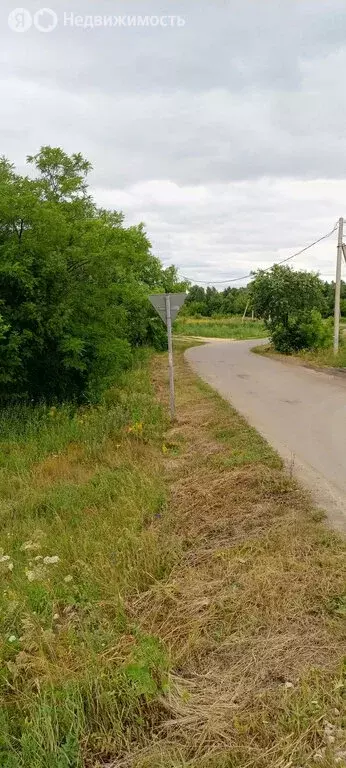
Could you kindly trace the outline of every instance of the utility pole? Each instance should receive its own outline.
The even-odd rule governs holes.
[[[173,421],[175,417],[175,404],[174,381],[173,353],[172,334],[171,304],[170,296],[169,292],[165,294],[166,314],[166,320],[168,339],[168,347],[169,369],[170,400],[170,410],[171,420]]]
[[[248,299],[246,304],[242,318],[242,324],[245,320],[245,319],[250,302],[250,299]]]
[[[340,319],[340,305],[341,283],[341,268],[343,252],[343,226],[344,222],[343,218],[340,218],[338,224],[338,234],[337,257],[336,275],[335,292],[334,321],[334,343],[333,347],[335,356],[338,353],[339,347]]]

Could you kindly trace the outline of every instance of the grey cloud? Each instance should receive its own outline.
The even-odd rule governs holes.
[[[75,14],[184,15],[188,19],[182,28],[67,29],[60,24],[54,32],[45,35],[33,30],[19,36],[7,29],[7,14],[17,4],[6,0],[1,10],[0,26],[1,98],[2,109],[0,153],[7,154],[23,171],[26,155],[36,151],[41,144],[61,145],[68,151],[82,151],[94,164],[92,183],[99,197],[124,210],[130,221],[145,220],[155,248],[167,262],[174,261],[196,272],[196,264],[206,264],[200,275],[222,279],[230,267],[236,275],[268,260],[275,260],[283,245],[294,248],[311,240],[342,214],[345,185],[334,180],[346,178],[346,93],[342,76],[346,69],[346,12],[343,0],[330,0],[329,4],[310,0],[249,0],[164,2],[149,0],[118,2],[85,0],[66,4]],[[62,18],[65,2],[46,1]],[[43,0],[23,0],[32,12],[43,6]],[[316,259],[322,270],[329,268],[325,250]]]
[[[64,3],[50,4],[59,14],[60,25],[52,35],[41,35],[32,29],[26,36],[11,40],[10,68],[26,79],[39,75],[48,82],[59,84],[68,89],[75,85],[87,93],[94,88],[108,93],[137,92],[147,89],[166,93],[179,87],[193,92],[219,88],[234,90],[275,87],[286,89],[300,86],[299,61],[323,56],[345,42],[346,21],[342,3],[335,1],[323,9],[316,3],[293,0],[262,2],[255,0],[236,0],[228,3],[190,2],[171,4],[156,2],[93,3],[89,1],[83,3],[67,4],[75,14],[169,14],[186,15],[187,22],[184,28],[132,28],[81,30],[62,26]],[[14,5],[6,3],[3,13],[3,33],[6,33],[6,12]],[[34,11],[42,4],[31,2],[26,4]]]
[[[346,183],[337,181],[304,182],[260,180],[262,181],[211,185],[205,188],[202,196],[198,188],[182,188],[165,183],[138,184],[124,191],[97,190],[100,203],[121,208],[126,200],[127,219],[130,224],[141,219],[146,219],[154,248],[166,264],[175,262],[183,273],[195,280],[206,280],[213,282],[246,274],[255,268],[266,267],[298,250],[332,228],[338,215],[342,216],[346,189]],[[323,274],[334,274],[336,235],[293,261],[297,267],[319,271]]]

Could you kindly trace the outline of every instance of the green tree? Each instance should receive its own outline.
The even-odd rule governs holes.
[[[250,291],[252,306],[257,316],[265,320],[272,342],[277,350],[286,353],[304,348],[322,346],[328,343],[330,336],[329,328],[323,325],[321,314],[325,309],[325,301],[322,282],[317,274],[303,271],[295,271],[288,266],[276,265],[268,271],[259,270],[250,286]]]
[[[226,316],[243,313],[248,301],[249,296],[248,289],[243,287],[238,288],[230,286],[219,292],[215,287],[209,287],[205,290],[202,286],[194,285],[189,288],[189,292],[183,312],[184,315],[191,316],[203,316],[208,317],[218,315],[222,315]]]
[[[323,292],[325,300],[325,306],[324,317],[332,317],[334,314],[335,292],[335,282],[327,283],[329,282],[323,282]],[[342,316],[346,316],[346,282],[341,280],[341,312]]]
[[[97,208],[88,192],[87,177],[90,165],[80,154],[68,156],[60,149],[44,147],[37,155],[27,158],[36,166],[36,179],[16,175],[12,166],[4,158],[0,163],[0,311],[2,318],[0,338],[0,401],[16,398],[39,400],[98,398],[105,387],[114,382],[131,360],[131,351],[134,346],[155,341],[162,346],[164,339],[164,331],[157,332],[148,300],[148,292],[163,289],[168,275],[154,255],[142,225],[125,228],[122,214]],[[177,277],[173,267],[169,274],[171,291],[175,286]]]

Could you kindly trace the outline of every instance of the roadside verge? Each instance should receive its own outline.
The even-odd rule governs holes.
[[[345,542],[326,528],[309,497],[285,471],[278,456],[232,407],[194,375],[183,359],[183,346],[177,356],[177,422],[166,434],[165,472],[171,491],[167,522],[181,542],[181,553],[169,577],[139,600],[145,623],[169,645],[172,666],[169,689],[164,704],[167,713],[161,724],[159,743],[150,748],[145,759],[131,764],[138,766],[212,768],[280,768],[287,766],[339,766],[346,755],[342,730],[344,678],[342,662],[345,644]],[[165,401],[166,375],[164,358],[157,359],[153,372],[157,390]]]
[[[282,461],[263,438],[227,403],[192,373],[184,358],[184,344],[177,344],[176,363],[177,421],[167,426],[168,382],[166,354],[144,359],[125,378],[123,388],[110,391],[106,402],[94,408],[21,409],[3,415],[0,483],[2,496],[0,666],[0,764],[10,768],[304,768],[345,766],[346,748],[343,726],[345,717],[346,563],[344,540],[327,528],[309,498],[282,467]]]

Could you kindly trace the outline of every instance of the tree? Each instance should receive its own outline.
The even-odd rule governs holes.
[[[189,316],[201,316],[208,317],[218,315],[227,316],[237,314],[243,314],[249,298],[248,289],[243,287],[238,288],[234,287],[228,287],[219,292],[215,287],[207,287],[206,291],[202,286],[194,285],[189,288],[189,293],[184,307],[183,314]]]
[[[28,162],[35,165],[40,174],[39,186],[45,199],[56,201],[69,201],[83,197],[86,198],[87,188],[87,175],[92,169],[91,165],[80,153],[69,156],[60,148],[53,148],[49,146],[43,146],[39,152],[35,155],[26,157]]]
[[[321,314],[325,309],[325,299],[323,293],[323,284],[317,274],[301,271],[294,271],[289,266],[275,265],[269,271],[259,270],[250,286],[250,291],[252,306],[257,316],[264,319],[275,347],[279,351],[287,353],[307,347],[322,346],[328,343],[330,336],[329,326],[323,325]]]
[[[79,154],[68,156],[59,148],[44,147],[37,155],[28,158],[35,165],[37,176],[33,179],[16,175],[12,166],[4,158],[0,163],[0,358],[0,402],[13,399],[48,400],[71,398],[78,400],[98,399],[105,388],[115,381],[130,363],[132,348],[153,341],[162,346],[165,339],[163,332],[155,327],[147,294],[154,290],[162,290],[168,275],[151,252],[151,247],[142,225],[124,228],[122,214],[97,208],[88,192],[86,177],[91,165]],[[173,268],[169,274],[171,291],[176,286],[177,278]]]
[[[323,292],[325,300],[325,306],[324,317],[330,317],[334,315],[335,291],[335,282],[330,282],[332,283],[323,282]],[[342,280],[341,283],[341,312],[342,316],[346,316],[346,282]]]

